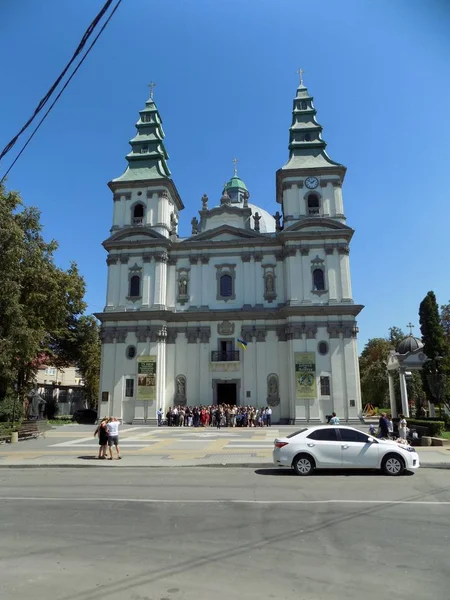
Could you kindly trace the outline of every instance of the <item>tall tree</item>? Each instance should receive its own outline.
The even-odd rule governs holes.
[[[58,247],[56,241],[46,242],[42,236],[39,211],[33,207],[24,207],[18,193],[8,191],[0,185],[0,398],[17,385],[19,393],[26,392],[38,367],[38,359],[43,354],[51,356],[57,366],[64,366],[73,361],[74,345],[76,341],[77,322],[86,305],[83,300],[85,285],[74,263],[66,272],[54,264],[54,254]]]
[[[441,305],[440,314],[441,324],[444,330],[444,334],[448,345],[450,342],[450,303],[445,305]]]
[[[372,338],[367,343],[361,354],[359,361],[362,397],[364,405],[368,403],[378,407],[386,406],[389,400],[389,387],[387,371],[387,362],[389,354],[394,348],[391,342],[384,338]]]
[[[436,393],[430,388],[429,375],[436,374],[441,374],[447,376],[447,385],[442,391],[443,399],[448,405],[448,384],[450,384],[450,359],[449,346],[446,339],[444,328],[442,324],[437,301],[434,292],[430,291],[421,302],[419,310],[420,324],[424,348],[424,352],[430,360],[424,364],[422,371],[422,377],[425,391],[430,401],[435,402]]]
[[[85,397],[88,404],[89,408],[96,408],[99,389],[100,361],[101,353],[101,344],[99,334],[99,325],[94,316],[82,316],[78,322],[77,347],[77,365],[84,379],[85,391]]]

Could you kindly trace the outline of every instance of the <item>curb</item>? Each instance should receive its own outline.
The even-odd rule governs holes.
[[[120,467],[116,462],[114,468],[123,469],[167,469],[168,466],[170,469],[177,468],[187,469],[198,468],[226,468],[267,469],[278,470],[283,469],[287,471],[288,467],[279,467],[271,463],[229,463],[209,464],[187,465],[129,465],[121,463]],[[87,468],[94,469],[98,468],[107,468],[107,466],[101,467],[100,464],[75,464],[71,463],[68,464],[0,464],[0,470],[5,469],[83,469]],[[443,470],[450,469],[450,462],[448,463],[429,463],[421,464],[419,469],[441,469]],[[345,473],[344,468],[341,473]]]

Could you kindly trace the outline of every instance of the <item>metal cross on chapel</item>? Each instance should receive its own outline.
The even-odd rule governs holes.
[[[299,73],[300,81],[300,85],[303,85],[303,76],[304,70],[301,68],[297,70],[298,75]]]
[[[154,88],[156,85],[156,83],[152,81],[148,85],[149,89],[150,87],[150,99],[153,99]]]
[[[413,332],[412,331],[414,327],[414,326],[410,321],[407,326],[410,330],[410,335],[411,337]]]

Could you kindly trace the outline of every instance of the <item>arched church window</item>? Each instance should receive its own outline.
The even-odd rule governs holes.
[[[308,106],[306,101],[301,101],[300,109],[305,110],[309,107]]]
[[[308,214],[311,215],[319,215],[320,213],[320,204],[319,197],[315,194],[309,194],[308,198],[307,199],[307,204]]]
[[[231,276],[232,275],[225,274],[220,277],[220,296],[223,297],[227,298],[232,296],[233,294],[233,280]]]
[[[304,141],[308,142],[311,141],[311,135],[308,133],[307,132],[304,136]]]
[[[133,275],[130,279],[129,292],[129,296],[132,297],[139,297],[140,295],[140,284],[141,280],[140,276],[136,275]]]
[[[321,268],[317,268],[313,270],[313,290],[316,291],[321,291],[325,290],[325,283],[324,272]]]
[[[132,224],[135,225],[142,225],[144,220],[144,205],[140,203],[138,203],[133,207],[132,212]]]

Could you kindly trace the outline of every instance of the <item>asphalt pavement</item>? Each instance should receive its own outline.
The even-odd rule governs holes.
[[[285,470],[262,469],[178,468],[164,469],[0,469],[0,598],[7,600],[211,600],[251,600],[273,598],[279,600],[356,600],[447,598],[450,581],[448,558],[450,503],[450,471],[430,469],[393,479],[377,474],[318,473],[309,478],[300,478]]]

